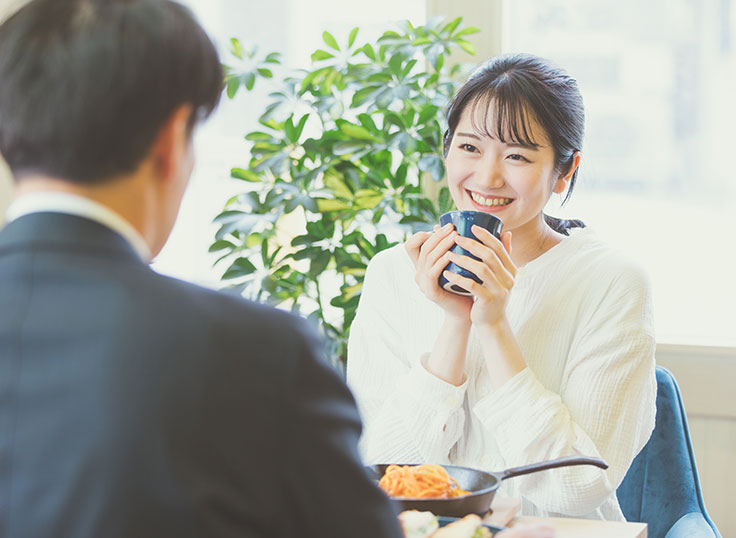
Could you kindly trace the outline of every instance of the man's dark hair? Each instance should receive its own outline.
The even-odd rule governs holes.
[[[144,158],[163,123],[179,105],[190,104],[193,110],[189,128],[211,113],[218,103],[223,83],[222,69],[212,42],[187,8],[171,0],[32,0],[0,26],[0,150],[16,177],[36,173],[85,184],[99,183],[134,170]]]

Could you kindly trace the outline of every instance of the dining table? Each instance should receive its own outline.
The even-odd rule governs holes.
[[[500,527],[504,526],[511,527],[526,524],[542,523],[555,528],[557,538],[647,538],[647,527],[646,523],[630,522],[620,522],[574,518],[525,516],[519,514],[522,500],[495,496],[491,505],[491,512],[483,518],[486,523]]]

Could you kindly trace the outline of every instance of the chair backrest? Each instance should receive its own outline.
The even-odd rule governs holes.
[[[684,515],[694,512],[700,512],[717,537],[721,537],[708,515],[703,500],[684,407],[678,386],[673,375],[663,367],[657,365],[656,374],[658,391],[656,402],[657,411],[655,428],[650,439],[634,460],[617,492],[620,505],[627,520],[647,523],[649,538],[663,538],[674,524]]]

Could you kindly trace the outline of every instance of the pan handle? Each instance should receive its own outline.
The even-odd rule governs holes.
[[[605,461],[599,458],[583,456],[571,456],[567,457],[507,469],[501,473],[501,480],[522,475],[533,473],[539,471],[555,468],[578,465],[593,465],[603,469],[607,469],[608,465]]]

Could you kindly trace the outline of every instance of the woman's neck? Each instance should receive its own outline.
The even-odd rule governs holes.
[[[513,230],[512,231],[512,240],[511,244],[512,248],[511,256],[512,260],[517,267],[521,267],[543,254],[561,242],[565,237],[564,235],[555,231],[546,224],[544,216],[540,214],[537,218]]]

